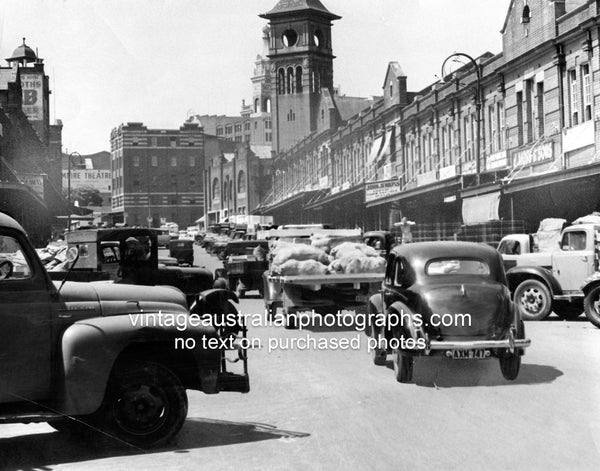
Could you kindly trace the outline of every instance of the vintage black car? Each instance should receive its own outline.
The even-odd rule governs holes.
[[[181,265],[185,265],[192,266],[194,261],[193,245],[194,241],[191,239],[179,239],[170,241],[169,246],[169,256],[177,259],[177,262]]]
[[[259,294],[263,297],[263,274],[269,269],[269,263],[267,258],[268,252],[268,240],[236,240],[228,243],[224,249],[225,257],[223,262],[224,268],[215,270],[215,280],[222,278],[226,280],[226,286],[235,291],[238,297],[243,297],[247,291],[258,290]]]
[[[516,305],[512,302],[500,254],[489,246],[468,242],[422,242],[401,245],[394,248],[387,259],[386,271],[381,293],[371,296],[369,304],[370,325],[369,332],[369,346],[375,364],[385,364],[387,352],[393,354],[394,371],[397,381],[404,383],[412,381],[414,356],[442,355],[454,359],[473,359],[498,358],[503,376],[513,381],[518,375],[524,350],[531,342],[526,339],[524,325]]]

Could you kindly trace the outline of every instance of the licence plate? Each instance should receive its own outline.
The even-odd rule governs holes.
[[[491,354],[490,350],[480,349],[475,350],[450,350],[446,352],[446,356],[447,356],[453,359],[483,359],[488,358]]]

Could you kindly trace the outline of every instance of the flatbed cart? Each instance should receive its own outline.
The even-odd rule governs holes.
[[[270,318],[274,318],[278,307],[282,308],[286,328],[292,329],[296,327],[296,313],[306,311],[313,311],[320,314],[335,314],[341,310],[353,310],[359,313],[368,313],[368,303],[370,296],[381,290],[381,284],[384,278],[384,273],[310,275],[284,276],[276,276],[265,273],[263,277],[265,284],[264,290],[265,308]]]

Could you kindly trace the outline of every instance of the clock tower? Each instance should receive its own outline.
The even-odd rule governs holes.
[[[332,21],[342,18],[330,12],[319,0],[279,0],[276,6],[270,11],[259,16],[269,20],[270,33],[269,56],[275,84],[272,89],[273,150],[278,153],[284,151],[316,130],[322,90],[327,89],[333,95],[333,59],[331,33]]]

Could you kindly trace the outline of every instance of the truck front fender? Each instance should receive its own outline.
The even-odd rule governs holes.
[[[598,284],[600,284],[600,272],[596,272],[593,274],[585,280],[581,286],[581,291],[583,291],[586,295],[589,290],[589,289]]]
[[[101,404],[112,369],[122,355],[134,355],[136,351],[144,351],[144,360],[156,358],[156,361],[161,361],[187,372],[187,376],[182,378],[182,382],[189,387],[200,388],[203,376],[215,375],[219,372],[221,352],[216,348],[207,348],[208,341],[214,338],[213,342],[218,342],[217,330],[212,326],[190,324],[188,315],[184,313],[169,314],[160,312],[151,317],[152,313],[99,317],[78,321],[67,328],[62,337],[61,347],[63,380],[59,388],[57,406],[64,414],[81,415],[93,413]],[[194,338],[194,348],[181,347],[188,338]]]
[[[561,285],[549,269],[543,267],[533,266],[517,266],[510,269],[506,272],[506,275],[509,287],[511,293],[513,293],[519,284],[526,279],[536,278],[544,282],[550,291],[552,296],[559,295],[563,293]]]

